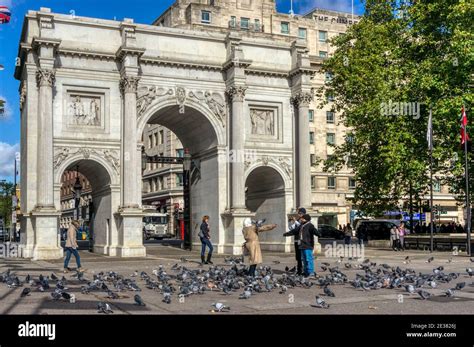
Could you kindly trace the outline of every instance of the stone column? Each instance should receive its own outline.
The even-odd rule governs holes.
[[[137,198],[141,177],[137,177],[136,172],[136,166],[140,164],[136,149],[138,140],[137,137],[137,90],[139,78],[134,76],[123,76],[121,80],[120,85],[123,96],[123,129],[122,133],[123,139],[123,150],[122,161],[123,185],[122,208],[139,208],[140,202]]]
[[[52,102],[53,104],[52,90],[55,80],[55,70],[41,69],[37,71],[36,77],[39,90],[38,117],[38,153],[37,198],[37,204],[36,208],[42,210],[47,209],[54,210],[53,183],[53,123]]]
[[[232,185],[231,196],[231,209],[234,211],[242,211],[246,210],[245,201],[245,170],[243,157],[244,149],[245,121],[244,123],[244,104],[245,94],[247,87],[243,86],[232,86],[227,90],[227,94],[232,105],[231,106],[232,113],[231,118],[231,146],[230,150],[232,151],[234,160],[231,164],[231,181]]]
[[[313,92],[300,92],[292,98],[293,104],[297,110],[297,160],[297,195],[297,207],[304,207],[308,209],[311,207],[311,174],[309,138],[309,119],[308,115],[309,109],[309,105],[313,99]]]
[[[122,219],[119,232],[118,243],[115,247],[111,246],[109,254],[124,257],[142,257],[146,256],[146,250],[143,245],[142,226],[143,213],[141,207],[141,194],[139,190],[141,186],[141,172],[136,168],[141,168],[141,160],[137,147],[138,143],[137,124],[137,91],[139,76],[123,74],[120,83],[120,87],[123,97],[122,138],[122,169],[121,173],[122,177],[122,192],[121,205],[119,211]]]

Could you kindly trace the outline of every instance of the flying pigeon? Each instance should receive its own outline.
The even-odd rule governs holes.
[[[113,311],[108,303],[103,302],[99,302],[97,306],[98,313],[102,313],[106,314],[113,313]]]
[[[316,296],[316,305],[314,306],[321,308],[327,309],[331,306],[330,305],[326,303],[324,299],[318,296]]]
[[[135,304],[139,306],[146,306],[146,304],[145,304],[140,296],[141,295],[136,294],[134,297]]]
[[[220,312],[226,311],[230,311],[230,307],[227,306],[219,302],[215,303],[214,303],[211,305],[215,311]]]

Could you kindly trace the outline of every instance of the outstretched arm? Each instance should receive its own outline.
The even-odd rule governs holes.
[[[258,231],[261,232],[268,231],[272,230],[277,227],[277,224],[266,224],[268,225],[264,225],[258,228]]]

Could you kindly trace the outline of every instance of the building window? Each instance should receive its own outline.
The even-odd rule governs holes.
[[[230,25],[231,28],[235,28],[237,25],[237,20],[235,16],[231,16]]]
[[[330,189],[336,189],[336,178],[334,177],[328,177],[327,184],[327,188]]]
[[[183,186],[183,175],[182,173],[178,173],[177,175],[176,173],[176,186],[178,187]]]
[[[202,10],[201,13],[201,23],[208,24],[212,23],[211,22],[211,12]]]
[[[281,22],[281,33],[284,34],[289,34],[290,30],[290,27],[288,22]]]
[[[327,94],[327,101],[329,102],[333,102],[334,100],[334,96],[331,94]]]
[[[349,184],[348,182],[349,189],[355,189],[356,187],[356,180],[353,178],[349,178]]]
[[[330,81],[332,80],[333,76],[331,72],[325,72],[325,81]]]
[[[298,28],[298,37],[302,39],[306,39],[307,37],[307,29],[305,28]]]
[[[331,145],[335,145],[335,134],[333,133],[327,133],[327,144]]]
[[[248,30],[249,28],[249,22],[250,20],[251,19],[247,18],[242,17],[241,20],[241,29],[243,29]]]
[[[319,57],[323,58],[327,58],[327,51],[319,51]]]
[[[319,31],[319,42],[326,42],[327,40],[327,31]]]
[[[311,179],[311,187],[313,190],[316,189],[316,176],[312,176]]]
[[[330,111],[327,111],[326,114],[326,119],[328,124],[334,124],[335,122],[335,117],[334,112]]]
[[[157,143],[161,144],[164,144],[164,132],[165,131],[161,130],[159,132],[159,142]]]
[[[177,149],[176,152],[176,156],[179,157],[184,157],[184,149]]]
[[[255,19],[254,24],[255,22],[254,26],[255,24],[254,30],[258,32],[261,31],[261,26],[260,21],[259,19]]]
[[[435,192],[439,192],[437,193],[441,192],[441,186],[440,181],[436,180],[434,180],[433,183],[433,191]]]
[[[311,110],[308,111],[308,117],[310,122],[313,122],[314,120],[314,110],[309,109]]]
[[[309,134],[309,138],[310,144],[314,144],[314,132],[310,132]]]
[[[310,165],[313,165],[315,162],[316,157],[315,154],[310,154]]]

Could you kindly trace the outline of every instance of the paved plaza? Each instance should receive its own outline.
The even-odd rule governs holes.
[[[404,288],[369,290],[355,289],[349,283],[329,285],[336,297],[326,297],[321,287],[316,284],[308,288],[297,287],[288,289],[286,293],[280,294],[277,288],[269,292],[255,293],[248,299],[238,299],[244,289],[237,290],[227,295],[218,289],[208,290],[203,294],[189,295],[181,302],[175,292],[170,304],[162,303],[163,296],[159,290],[146,289],[144,280],[137,276],[133,276],[136,270],[140,274],[143,270],[154,279],[153,270],[163,265],[166,272],[174,278],[179,272],[171,268],[177,264],[191,270],[200,268],[207,271],[211,265],[198,265],[199,255],[196,250],[191,252],[164,245],[152,244],[147,246],[147,257],[126,259],[110,257],[81,251],[83,266],[87,269],[84,275],[85,281],[81,282],[72,277],[73,273],[66,274],[68,292],[76,295],[76,303],[71,303],[65,300],[54,301],[49,293],[53,291],[56,281],[50,281],[51,289],[41,293],[33,287],[30,296],[20,297],[23,288],[8,288],[5,283],[0,283],[0,314],[97,314],[97,305],[100,301],[109,303],[115,314],[266,314],[472,314],[474,307],[474,279],[468,276],[466,269],[474,266],[468,257],[461,255],[455,256],[446,252],[432,253],[417,251],[396,252],[380,249],[365,249],[365,257],[376,263],[374,270],[385,264],[403,269],[410,268],[419,273],[433,274],[433,269],[442,266],[444,274],[457,273],[458,277],[449,283],[440,283],[436,289],[423,287],[432,294],[431,299],[423,300],[416,294],[408,294]],[[126,290],[118,293],[119,299],[109,299],[105,291],[92,291],[88,294],[81,293],[81,287],[93,279],[93,275],[102,272],[114,271],[127,278],[134,279],[141,290],[139,294],[147,306],[138,306],[133,303],[136,292]],[[9,269],[23,281],[28,274],[35,280],[41,274],[49,276],[54,273],[61,278],[62,261],[34,261],[23,259],[5,259],[0,264],[0,274]],[[330,271],[321,271],[320,264],[327,261],[332,267],[337,266],[351,280],[364,272],[356,267],[362,261],[344,259],[338,264],[338,258],[327,258],[323,256],[317,259],[318,276],[326,276]],[[275,278],[280,278],[285,272],[286,267],[293,268],[294,263],[294,254],[268,253],[264,254],[264,266],[270,266],[274,273]],[[225,261],[225,255],[215,255],[214,266],[230,269],[232,265]],[[461,282],[466,282],[466,286],[461,290],[455,291],[454,297],[449,298],[444,295],[445,291]],[[211,305],[217,301],[231,308],[229,312],[213,312]],[[316,294],[320,296],[330,305],[329,309],[314,308]],[[435,258],[430,264],[426,261],[431,255]],[[410,260],[409,264],[404,264],[406,255]],[[345,267],[347,263],[351,264],[349,269]]]

